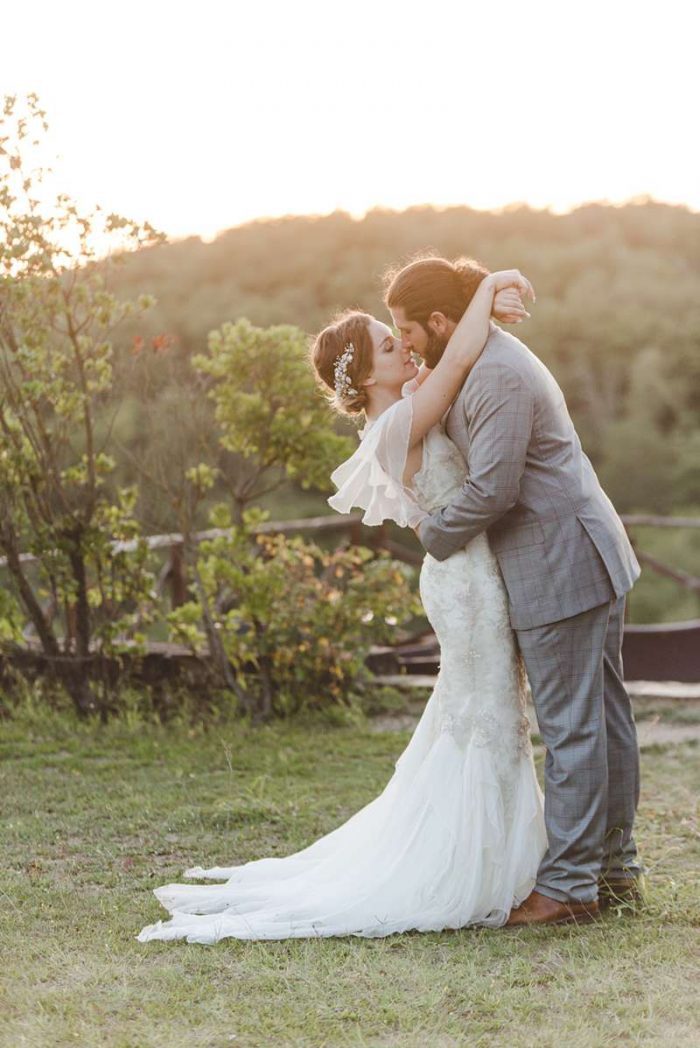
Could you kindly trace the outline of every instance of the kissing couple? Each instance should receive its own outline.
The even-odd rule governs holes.
[[[185,875],[224,884],[169,884],[154,891],[172,917],[142,929],[139,941],[181,939],[210,944],[223,938],[272,939],[350,935],[376,937],[399,932],[589,922],[612,900],[638,901],[642,872],[632,831],[639,794],[639,753],[631,705],[623,681],[621,650],[625,598],[640,570],[622,525],[584,453],[557,381],[527,346],[492,322],[518,323],[528,315],[522,301],[534,293],[518,270],[490,273],[475,262],[426,256],[388,277],[385,299],[395,329],[364,312],[346,312],[316,337],[312,365],[338,411],[365,420],[358,449],[331,475],[338,492],[328,500],[342,514],[360,506],[368,526],[388,521],[415,529],[426,552],[420,576],[420,598],[441,646],[441,672],[421,718],[384,791],[338,828],[295,854],[228,867],[190,868]],[[546,754],[544,800],[535,773],[526,709],[528,681]]]

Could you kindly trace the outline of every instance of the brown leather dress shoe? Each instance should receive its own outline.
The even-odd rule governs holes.
[[[599,909],[598,902],[583,903],[571,901],[566,903],[553,899],[534,890],[523,902],[520,906],[512,910],[505,926],[509,928],[526,926],[539,925],[582,924],[597,920],[599,916]]]
[[[619,907],[629,910],[637,911],[643,907],[645,900],[645,887],[641,877],[627,878],[608,878],[602,877],[598,884],[598,897],[600,908],[605,909]]]

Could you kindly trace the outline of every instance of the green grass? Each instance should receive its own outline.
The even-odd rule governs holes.
[[[77,725],[64,715],[4,722],[0,737],[0,800],[2,817],[0,1043],[4,1046],[107,1046],[119,1048],[246,1045],[517,1046],[698,1045],[700,1033],[695,997],[698,970],[697,799],[700,775],[695,747],[654,748],[644,754],[644,790],[638,831],[650,873],[651,902],[642,916],[612,914],[597,926],[507,932],[479,930],[387,938],[251,943],[226,940],[213,947],[173,943],[136,943],[140,927],[164,915],[150,889],[180,876],[186,865],[235,862],[295,850],[343,820],[382,788],[408,736],[311,722],[252,730],[236,724],[205,732],[116,723],[102,728]]]

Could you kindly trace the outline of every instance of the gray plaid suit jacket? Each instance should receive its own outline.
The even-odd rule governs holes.
[[[492,324],[487,344],[448,415],[446,430],[468,463],[468,476],[459,496],[447,507],[423,521],[418,530],[423,547],[436,559],[444,560],[486,529],[509,595],[511,625],[515,629],[528,629],[565,619],[626,594],[641,572],[621,522],[582,449],[560,389],[550,372],[519,340]]]

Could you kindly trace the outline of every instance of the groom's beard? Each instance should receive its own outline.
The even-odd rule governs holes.
[[[428,368],[432,369],[438,364],[443,354],[449,340],[441,337],[427,330],[428,340],[422,352],[424,362]]]

